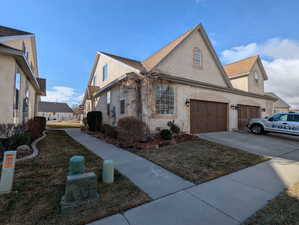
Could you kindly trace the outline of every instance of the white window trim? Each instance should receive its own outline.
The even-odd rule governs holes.
[[[168,84],[158,84],[156,85],[155,86],[155,114],[160,115],[167,115],[165,116],[169,115],[171,116],[176,115],[177,109],[177,104],[176,91],[176,87],[174,85]],[[173,113],[169,113],[165,114],[159,113],[157,107],[156,103],[157,99],[157,93],[156,95],[157,88],[160,86],[169,86],[173,88],[173,93],[174,91],[173,96],[174,100]]]

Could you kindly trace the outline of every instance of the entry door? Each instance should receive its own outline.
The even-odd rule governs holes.
[[[227,129],[227,115],[228,108],[226,103],[195,100],[191,100],[190,103],[190,129],[191,133],[202,133],[207,132],[226,131]]]
[[[246,125],[247,125],[250,119],[254,118],[258,118],[261,116],[260,107],[256,106],[242,105],[238,105],[238,128],[239,130],[243,130],[246,129]]]

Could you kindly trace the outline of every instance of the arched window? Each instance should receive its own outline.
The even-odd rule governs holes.
[[[197,47],[196,46],[193,50],[193,64],[196,66],[201,67],[202,65],[202,55],[201,50]]]

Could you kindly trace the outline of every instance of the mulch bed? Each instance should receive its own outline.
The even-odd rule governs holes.
[[[128,150],[135,149],[158,149],[165,146],[172,145],[188,141],[199,140],[199,138],[198,137],[193,135],[187,134],[174,135],[172,140],[166,140],[162,139],[159,135],[156,135],[149,137],[146,141],[142,142],[137,142],[133,144],[135,145],[129,145],[117,139],[104,136],[103,134],[99,132],[95,132],[87,131],[83,129],[81,129],[81,131],[93,136],[106,142]]]
[[[40,151],[38,156],[31,160],[16,163],[15,178],[12,193],[4,195],[0,195],[0,225],[25,225],[30,224],[41,225],[50,224],[61,225],[69,224],[76,225],[89,223],[96,220],[113,214],[122,212],[128,209],[150,201],[150,198],[127,178],[116,171],[114,184],[105,184],[101,182],[102,159],[88,150],[68,136],[64,131],[48,131],[48,136],[39,143],[38,147]],[[81,211],[73,215],[65,216],[60,215],[59,203],[64,193],[69,158],[74,155],[81,155],[85,157],[87,172],[95,172],[98,177],[98,191],[100,198],[97,203],[92,209]]]
[[[158,149],[135,149],[130,151],[155,163],[196,184],[199,184],[236,171],[268,160],[268,158],[250,153],[241,150],[228,147],[197,138],[191,141],[183,142],[178,144],[166,146]]]

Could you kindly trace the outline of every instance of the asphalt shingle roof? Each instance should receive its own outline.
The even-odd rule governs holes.
[[[121,62],[126,64],[139,70],[144,71],[145,69],[145,68],[140,61],[119,56],[104,52],[100,52],[103,53],[105,55],[107,55]]]
[[[250,57],[237,61],[230,64],[224,65],[224,69],[227,74],[230,78],[236,76],[240,74],[245,74],[250,72],[251,70],[251,69],[258,58],[258,56],[254,56]]]
[[[16,29],[3,26],[0,26],[0,37],[11,36],[26,35],[31,35],[32,33],[27,32],[20,30],[18,30]]]
[[[39,104],[38,111],[41,112],[62,112],[73,113],[73,110],[69,107],[67,103],[51,102],[44,102],[40,101]]]

